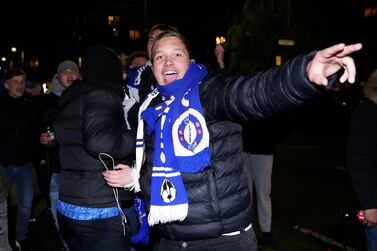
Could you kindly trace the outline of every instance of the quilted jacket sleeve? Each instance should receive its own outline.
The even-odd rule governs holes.
[[[272,68],[266,71],[260,72],[254,75],[242,76],[228,76],[224,73],[209,76],[204,80],[201,89],[201,97],[202,105],[207,113],[215,119],[231,120],[241,122],[253,120],[259,118],[268,117],[273,115],[291,110],[301,104],[308,99],[319,93],[322,87],[317,86],[308,80],[306,74],[306,69],[307,63],[313,58],[314,52],[305,56],[299,56],[286,63],[284,66]]]

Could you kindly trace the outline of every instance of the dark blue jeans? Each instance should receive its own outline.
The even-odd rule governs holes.
[[[220,236],[212,239],[189,241],[177,241],[167,240],[162,238],[158,246],[157,250],[162,251],[174,251],[178,250],[197,251],[258,251],[257,243],[253,229],[251,229],[238,235],[230,236]]]
[[[70,251],[131,251],[130,238],[129,234],[123,235],[123,228],[121,222],[121,215],[115,217],[96,220],[75,220],[68,218],[58,212],[57,215],[61,233],[64,239],[68,244]]]
[[[29,219],[32,211],[33,195],[34,197],[33,191],[32,168],[32,163],[30,162],[20,166],[15,165],[11,165],[4,167],[5,175],[8,185],[11,185],[14,181],[16,185],[17,207],[17,215],[16,236],[17,240],[22,240],[26,239],[29,225]]]
[[[366,227],[365,230],[367,245],[367,250],[370,251],[377,251],[377,226],[373,227],[369,227],[371,228]]]

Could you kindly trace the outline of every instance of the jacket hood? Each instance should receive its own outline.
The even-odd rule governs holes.
[[[123,84],[123,73],[122,64],[120,60],[114,51],[109,48],[102,46],[94,46],[88,48],[85,54],[83,61],[83,83],[98,84],[106,88],[112,89],[112,90],[117,92],[121,97],[124,97]]]

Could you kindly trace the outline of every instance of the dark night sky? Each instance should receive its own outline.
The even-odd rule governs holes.
[[[1,29],[0,52],[2,54],[9,50],[10,45],[21,46],[26,46],[39,53],[48,53],[55,44],[64,39],[65,22],[67,17],[88,15],[88,10],[94,6],[107,14],[122,15],[129,19],[139,19],[139,22],[144,23],[144,0],[95,0],[87,2],[67,0],[58,2],[54,1],[43,1],[43,4],[37,1],[27,1],[22,3],[15,1],[7,3],[7,7],[2,9],[0,16]],[[205,0],[192,0],[188,2],[181,2],[170,0],[147,0],[147,24],[162,22],[172,24],[178,23],[180,28],[185,25],[185,29],[190,29],[195,36],[206,36],[206,27],[217,26],[224,27],[234,11],[241,9],[245,0],[233,0],[224,4],[219,1]],[[363,4],[358,0],[353,0],[346,4],[343,0],[317,0],[319,5],[324,13],[329,16],[329,25],[333,41],[352,38],[357,39],[359,31],[358,25],[354,21],[354,6]],[[376,0],[362,0],[366,2],[376,3]],[[110,11],[111,7],[117,13]]]

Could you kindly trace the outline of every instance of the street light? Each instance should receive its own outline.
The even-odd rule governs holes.
[[[24,57],[24,52],[21,48],[20,53],[20,62],[17,58],[17,53],[19,50],[17,47],[13,46],[12,46],[10,50],[11,50],[11,51],[15,56],[11,58],[10,63],[10,67],[13,67],[13,60],[11,59],[14,59],[15,63],[19,62],[21,63],[21,67],[24,67],[24,61],[25,55]]]

